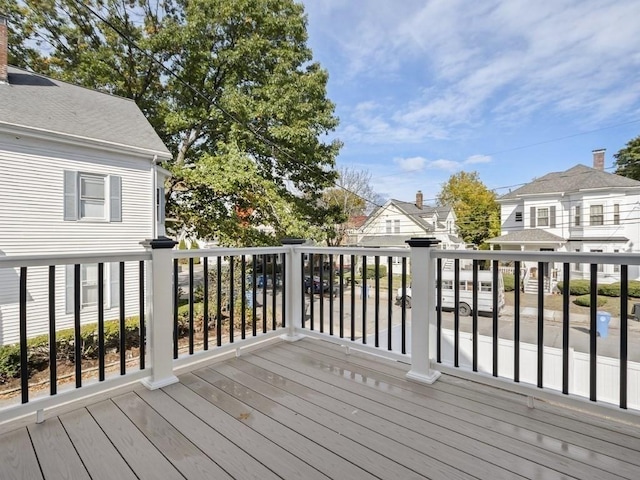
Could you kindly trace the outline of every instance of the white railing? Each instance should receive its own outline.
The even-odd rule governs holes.
[[[444,328],[442,309],[438,309],[437,293],[439,286],[436,264],[438,259],[457,259],[469,262],[489,261],[500,269],[500,262],[514,262],[518,272],[520,262],[552,262],[556,264],[601,263],[621,265],[624,272],[640,265],[640,254],[591,254],[547,252],[438,250],[434,241],[416,238],[410,249],[340,248],[309,247],[294,243],[277,247],[175,251],[173,242],[166,239],[147,245],[148,251],[84,255],[0,257],[0,271],[11,272],[17,278],[52,266],[125,263],[123,283],[125,311],[117,309],[121,323],[132,309],[140,309],[142,357],[139,368],[122,368],[119,375],[77,383],[76,388],[61,386],[60,391],[6,407],[0,411],[0,422],[45,409],[132,382],[142,381],[149,388],[158,388],[177,381],[176,375],[218,356],[243,349],[276,337],[291,341],[307,336],[321,338],[347,346],[411,364],[408,378],[420,382],[432,384],[442,372],[466,376],[538,397],[583,398],[586,391],[591,400],[610,402],[617,397],[609,391],[625,384],[628,393],[638,391],[637,366],[622,356],[615,361],[603,360],[590,351],[585,371],[583,355],[567,347],[555,352],[542,342],[532,345],[522,341],[507,341],[497,335],[489,336],[479,334],[475,317],[471,334],[460,331],[460,316],[453,312],[454,329]],[[282,291],[277,293],[274,269],[272,293],[268,294],[265,276],[262,294],[274,312],[277,301],[282,317],[272,327],[256,333],[255,323],[256,305],[253,306],[254,333],[237,339],[230,333],[224,342],[176,356],[176,320],[178,309],[178,278],[174,275],[178,261],[185,258],[189,264],[188,303],[193,304],[193,258],[211,260],[203,267],[202,280],[207,278],[207,266],[219,272],[221,263],[227,264],[231,276],[245,270],[244,259],[268,256],[282,265]],[[53,293],[53,310],[48,299],[39,315],[46,319],[47,331],[52,333],[64,323],[61,319],[70,314],[78,340],[80,323],[92,321],[96,315],[84,313],[78,288],[87,287],[77,278],[74,288],[75,313],[55,315],[56,309],[69,292],[58,291],[66,284],[59,276],[64,268],[57,268],[48,286],[44,279],[34,284],[34,294],[38,288]],[[24,282],[20,282],[18,305],[1,305],[1,323],[6,326],[15,318],[22,327],[28,326],[40,294],[28,301]],[[600,377],[604,362],[609,372],[617,370],[618,383],[611,383],[607,392],[586,384]],[[535,376],[524,367],[516,374],[513,367],[517,355],[522,355],[520,366],[533,355],[536,362]],[[413,292],[411,309],[401,302],[397,305],[395,293],[410,286]],[[548,377],[559,360],[567,376],[567,363],[571,366],[569,388],[565,378]],[[20,330],[20,354],[25,358],[29,328]],[[637,398],[629,398],[624,407],[638,408]],[[538,313],[538,327],[544,329],[545,311]],[[194,330],[193,311],[191,307],[189,329]],[[595,331],[590,336],[591,346],[596,344]],[[246,292],[240,292],[245,309]],[[521,319],[519,311],[514,313],[516,323]],[[499,325],[497,310],[492,321]],[[631,338],[625,333],[624,340],[628,345]]]

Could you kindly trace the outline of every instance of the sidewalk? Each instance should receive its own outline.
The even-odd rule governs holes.
[[[544,320],[548,322],[559,323],[560,325],[563,321],[563,315],[562,311],[550,310],[544,309]],[[575,325],[577,324],[589,326],[590,324],[590,315],[572,313],[570,312],[569,317],[571,324]],[[534,307],[520,307],[520,313],[521,317],[530,317],[537,318],[538,314],[538,309]],[[636,331],[640,331],[640,322],[633,319],[629,318],[628,323],[629,329]],[[513,317],[514,313],[514,307],[510,305],[505,305],[502,310],[501,314]],[[620,325],[620,321],[619,317],[612,317],[608,328],[619,329]],[[600,311],[607,311],[605,310],[597,310]]]

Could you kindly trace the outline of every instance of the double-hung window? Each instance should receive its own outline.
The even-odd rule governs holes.
[[[620,225],[620,205],[618,204],[614,204],[613,207],[613,224],[616,225]]]
[[[541,227],[548,227],[549,225],[549,209],[547,208],[538,208],[537,211],[537,225]]]
[[[576,205],[575,207],[574,222],[575,226],[580,226],[581,222],[581,207],[580,205]]]
[[[99,295],[98,264],[82,264],[80,267],[80,276],[79,280],[80,288],[80,309],[97,307]],[[105,263],[103,273],[103,288],[104,308],[106,309],[119,307],[120,291],[120,284],[119,263]],[[66,265],[65,283],[66,293],[65,309],[68,314],[74,312],[75,298],[75,265]]]
[[[399,232],[400,234],[400,221],[401,220],[398,219],[394,220],[394,233],[398,234]]]
[[[600,226],[604,225],[603,205],[590,205],[590,226]]]
[[[391,234],[392,232],[392,221],[390,220],[386,220],[385,224],[386,226],[386,232],[387,234]]]
[[[73,221],[84,220],[118,222],[122,222],[122,180],[120,176],[114,175],[103,175],[73,171],[64,171],[64,221]]]

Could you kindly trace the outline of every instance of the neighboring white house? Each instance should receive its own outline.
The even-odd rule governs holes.
[[[440,241],[440,249],[465,249],[465,242],[457,236],[456,215],[451,207],[433,207],[423,204],[423,192],[417,191],[415,203],[407,202],[391,199],[373,212],[359,230],[357,242],[357,246],[370,247],[389,247],[408,248],[406,241],[414,237],[434,237]],[[394,263],[400,264],[400,258],[395,258]]]
[[[488,244],[497,245],[506,250],[581,252],[640,252],[640,182],[604,171],[604,150],[593,150],[594,169],[580,164],[565,171],[549,173],[499,198],[501,209],[501,236],[489,240]],[[552,286],[554,277],[561,271],[562,265],[547,264],[541,276],[537,270],[537,264],[525,265],[528,276],[549,278],[548,289]],[[599,265],[598,281],[613,282],[619,280],[619,267],[614,265]],[[589,278],[589,266],[585,264],[571,264],[571,278]],[[637,267],[629,266],[629,278],[638,278],[640,274]]]
[[[99,253],[118,251],[144,251],[139,242],[164,234],[164,180],[168,173],[156,166],[156,162],[171,159],[171,154],[133,101],[65,83],[9,66],[0,66],[0,229],[0,255],[67,254]],[[18,341],[18,269],[0,269],[0,345]],[[28,271],[27,331],[29,336],[47,332],[48,310],[47,272],[31,267]],[[71,326],[73,322],[73,266],[56,268],[56,322],[59,327]],[[97,265],[83,265],[81,269],[81,319],[83,323],[97,321]],[[119,308],[118,263],[105,265],[105,319],[117,317]],[[125,311],[127,316],[137,315],[137,265],[127,263],[124,280],[133,287],[126,288]]]

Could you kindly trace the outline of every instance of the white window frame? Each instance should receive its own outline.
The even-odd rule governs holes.
[[[97,283],[98,275],[98,264],[82,264],[80,267],[80,306],[81,310],[97,310],[98,285]],[[104,306],[105,310],[116,308],[120,306],[120,278],[119,271],[120,265],[118,262],[104,263],[103,284]],[[66,266],[65,286],[66,288],[66,313],[73,313],[74,309],[74,287],[75,265],[71,264]],[[87,300],[88,289],[96,289],[95,301],[90,302]],[[91,279],[87,278],[88,267],[95,268],[95,279]]]
[[[117,175],[109,175],[87,172],[64,170],[64,212],[63,217],[64,221],[99,222],[122,222],[122,177]],[[83,194],[83,185],[91,181],[102,183],[102,196]],[[90,216],[83,213],[83,205],[101,205],[102,211],[102,216]]]
[[[392,220],[386,220],[386,230],[385,230],[387,234],[391,234],[392,232]]]
[[[604,226],[604,206],[601,204],[590,205],[590,226]],[[598,208],[600,209],[600,213],[594,213],[594,209]],[[597,220],[594,223],[594,219],[599,219]]]
[[[581,207],[580,205],[576,205],[575,208],[574,221],[574,225],[576,226],[580,226],[581,222]]]
[[[400,232],[400,221],[401,220],[397,219],[393,221],[394,225],[394,232],[395,234],[399,234]]]
[[[620,205],[618,204],[614,204],[613,207],[613,225],[620,225]]]
[[[539,227],[549,227],[550,223],[550,217],[549,208],[547,207],[536,208],[536,225]],[[543,216],[542,213],[546,213]]]

